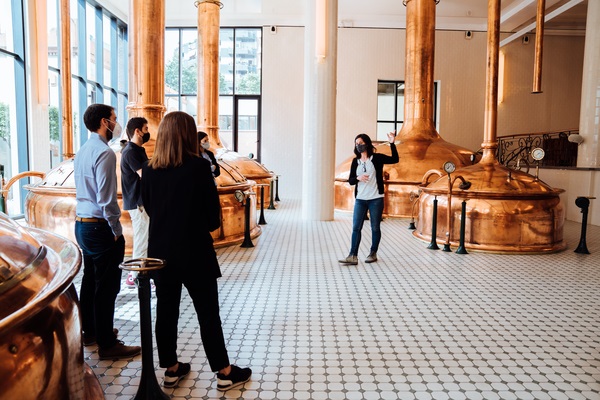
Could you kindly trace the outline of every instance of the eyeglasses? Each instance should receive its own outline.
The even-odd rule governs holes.
[[[363,173],[366,173],[366,162],[363,162],[359,161],[359,164],[362,165]]]

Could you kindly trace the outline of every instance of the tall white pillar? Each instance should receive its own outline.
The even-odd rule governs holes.
[[[307,0],[308,17],[305,32],[304,107],[302,203],[302,219],[320,221],[333,220],[334,206],[335,146],[336,122],[337,51],[337,34],[338,0]]]
[[[584,138],[584,142],[579,146],[578,153],[578,167],[600,167],[600,147],[599,143],[600,139],[600,1],[589,1],[588,4],[583,68],[582,91],[580,114],[579,133]]]

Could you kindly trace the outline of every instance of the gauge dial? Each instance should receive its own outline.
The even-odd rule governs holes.
[[[445,172],[449,174],[454,172],[456,168],[455,164],[449,161],[448,161],[444,163],[443,168]]]
[[[539,161],[543,159],[545,155],[545,151],[541,148],[535,148],[531,151],[531,155],[534,160]]]

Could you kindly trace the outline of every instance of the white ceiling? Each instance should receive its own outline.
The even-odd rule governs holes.
[[[221,12],[221,26],[304,26],[307,0],[221,0],[224,6]],[[406,24],[406,9],[401,0],[338,0],[339,26],[346,27],[403,28]],[[464,30],[485,31],[487,27],[487,0],[440,0],[436,8],[436,29],[445,30]],[[560,14],[545,23],[546,33],[581,34],[585,31],[585,20],[588,0],[546,0],[546,14],[559,8]],[[502,12],[501,27],[502,32],[515,32],[535,21],[537,0],[502,0],[501,5]],[[196,26],[197,22],[197,11],[193,0],[167,0],[166,5],[166,25],[172,27]],[[121,0],[97,0],[122,20],[128,21],[129,2]]]

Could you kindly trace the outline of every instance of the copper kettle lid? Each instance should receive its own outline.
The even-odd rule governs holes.
[[[27,278],[44,260],[46,256],[46,247],[28,233],[26,229],[17,224],[4,213],[0,213],[0,296]]]

